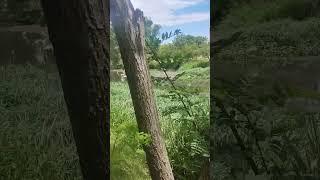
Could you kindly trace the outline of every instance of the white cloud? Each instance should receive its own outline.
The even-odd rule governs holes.
[[[179,25],[192,22],[197,22],[205,20],[207,20],[211,17],[209,12],[195,12],[186,14],[182,14],[176,15],[175,12],[180,9],[193,6],[208,0],[131,0],[132,3],[135,8],[137,8],[141,9],[144,13],[144,15],[151,18],[153,22],[159,24],[163,26],[168,26]]]

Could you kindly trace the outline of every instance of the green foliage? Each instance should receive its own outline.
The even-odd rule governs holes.
[[[152,20],[147,18],[145,18],[145,39],[147,44],[146,49],[147,47],[147,52],[151,53],[150,52],[150,48],[152,48],[156,51],[158,51],[159,47],[161,43],[161,41],[158,36],[159,36],[160,32],[161,26],[157,24],[153,24]]]
[[[170,69],[178,69],[181,65],[199,57],[209,58],[209,45],[208,41],[206,37],[186,35],[179,35],[177,36],[176,36],[172,43],[166,44],[160,46],[159,53],[158,55],[163,67],[163,68]]]
[[[158,62],[155,60],[151,60],[153,59],[149,60],[149,68],[152,69],[161,69],[159,62]]]
[[[57,73],[49,73],[29,65],[25,67],[19,66],[7,66],[0,69],[1,78],[0,85],[0,118],[1,131],[0,142],[1,149],[0,154],[0,178],[16,180],[25,179],[58,179],[75,180],[81,179],[81,174],[78,159],[66,108],[64,102],[60,81]],[[208,111],[209,106],[207,98],[194,92],[182,92],[184,99],[190,103],[193,116],[188,117],[181,104],[177,99],[176,94],[167,90],[156,89],[157,104],[160,110],[162,128],[175,174],[177,179],[184,179],[188,177],[196,178],[204,161],[208,155]],[[111,82],[111,147],[111,179],[125,179],[141,180],[150,179],[142,146],[150,143],[149,135],[138,132],[128,86],[122,83]]]
[[[175,36],[173,43],[161,45],[161,41],[160,36],[159,38],[161,25],[153,24],[152,20],[145,18],[145,36],[146,46],[145,48],[146,58],[148,61],[149,68],[154,69],[161,69],[161,68],[177,70],[181,65],[193,59],[204,58],[209,58],[209,43],[206,37],[186,35],[182,34],[180,30],[178,29],[173,32],[168,33],[168,32],[162,34],[162,40],[166,40],[171,37]],[[111,27],[111,33],[110,44],[111,48],[110,52],[111,66],[114,69],[118,69],[123,68],[123,66],[119,49],[115,34]],[[156,54],[157,57],[153,56]],[[159,63],[160,60],[161,66]]]
[[[229,12],[224,18],[217,28],[217,30],[222,32],[227,30],[240,28],[247,27],[261,23],[282,19],[289,18],[295,20],[301,20],[309,17],[316,16],[319,9],[319,4],[314,0],[274,0],[270,1],[258,0],[253,1],[242,1],[241,4],[235,3],[228,12]]]
[[[314,93],[290,87],[286,82],[281,82],[270,74],[271,80],[267,78],[262,69],[267,65],[274,67],[278,65],[294,64],[289,57],[307,56],[318,56],[320,52],[319,45],[319,33],[320,21],[317,15],[319,8],[315,1],[303,0],[281,0],[263,1],[258,0],[243,2],[237,5],[232,5],[227,14],[216,27],[215,36],[222,37],[233,31],[242,31],[240,37],[231,44],[215,54],[216,62],[226,63],[225,71],[221,70],[219,75],[226,74],[222,77],[213,79],[212,99],[211,104],[215,107],[212,114],[214,123],[213,132],[214,165],[215,177],[220,180],[234,179],[241,174],[247,175],[252,174],[254,169],[257,168],[257,174],[268,174],[274,177],[281,177],[290,175],[297,176],[308,174],[319,177],[319,150],[319,134],[320,122],[319,113],[298,112],[290,110],[286,102],[296,97],[309,98],[314,99],[319,97],[319,93]],[[239,71],[241,64],[246,64],[247,69]],[[239,72],[244,76],[233,76]],[[228,66],[228,63],[235,63],[235,66]],[[279,60],[273,62],[273,58]],[[215,64],[216,68],[221,64]],[[252,74],[251,71],[258,71]]]
[[[172,89],[171,84],[162,83],[162,88],[167,90],[165,92],[158,95],[158,105],[159,105],[162,117],[162,126],[164,134],[166,138],[166,143],[176,179],[195,179],[199,178],[199,173],[202,169],[206,161],[209,157],[208,146],[209,148],[209,108],[208,93],[209,71],[209,67],[205,68],[198,68],[181,71],[179,77],[174,82],[175,86],[179,89],[168,91],[168,89]],[[181,98],[185,105],[185,107],[181,102]]]
[[[208,39],[205,37],[201,36],[197,36],[187,35],[182,34],[177,36],[176,37],[173,41],[173,45],[179,48],[180,48],[184,47],[188,45],[195,44],[199,46],[205,44],[209,43],[208,42]]]
[[[189,92],[194,91],[194,93],[204,93],[205,95],[208,93],[209,89],[210,78],[209,76],[210,72],[210,68],[208,67],[203,68],[201,67],[197,67],[199,68],[194,68],[190,69],[182,70],[179,69],[178,74],[179,72],[178,77],[174,82],[180,89],[188,89]]]
[[[25,67],[24,66],[13,66],[0,67],[0,122],[1,128],[0,135],[0,179],[20,180],[21,179],[29,180],[40,179],[55,179],[78,180],[82,178],[78,161],[78,157],[72,133],[60,83],[59,77],[57,73],[48,73],[33,66],[29,65]],[[142,149],[142,145],[147,145],[151,138],[146,134],[138,132],[131,102],[129,96],[128,87],[121,84],[114,83],[111,87],[111,149],[111,175],[112,179],[145,180],[149,178],[148,171],[146,167],[144,151]]]
[[[145,134],[138,132],[129,92],[128,87],[123,84],[113,82],[111,85],[111,135],[110,139],[111,141],[110,145],[111,168],[111,179],[129,179],[140,180],[149,179],[147,166],[146,165],[145,155],[141,145],[148,144],[150,138]]]
[[[172,34],[172,30],[169,34],[168,32],[162,33],[162,41],[161,40],[157,38],[157,43],[159,43],[157,46],[153,46],[149,44],[151,43],[147,40],[146,41],[148,52],[147,56],[149,60],[149,67],[153,69],[164,69],[168,68],[168,59],[169,59],[171,64],[173,64],[174,60],[175,59],[172,59],[171,55],[165,54],[166,57],[164,58],[168,58],[166,62],[161,61],[158,53],[159,51],[160,43],[162,42],[180,34],[180,29],[176,29]],[[163,46],[162,49],[164,49]]]
[[[320,6],[317,4],[315,3],[318,3],[317,0],[283,0],[279,2],[280,4],[277,10],[277,13],[278,17],[283,18],[291,18],[297,20],[302,20],[306,18],[314,16],[320,9]]]
[[[185,63],[180,67],[178,71],[182,71],[192,69],[201,67],[200,68],[210,67],[209,66],[209,59],[201,57],[202,58],[198,58],[189,62]]]
[[[181,63],[189,61],[192,57],[191,53],[190,51],[185,53],[176,47],[171,44],[161,45],[159,52],[159,57],[163,66],[162,67],[162,68],[171,69],[178,69]]]
[[[188,178],[196,179],[199,175],[201,169],[208,158],[208,134],[209,118],[208,111],[209,105],[207,100],[208,89],[204,90],[206,95],[201,94],[195,89],[190,88],[190,91],[182,91],[180,90],[168,91],[168,84],[161,82],[162,89],[156,89],[157,104],[160,110],[161,122],[170,159],[176,179],[184,179]],[[147,134],[140,134],[137,130],[130,96],[128,87],[121,83],[112,83],[111,88],[111,95],[112,99],[111,104],[112,123],[111,132],[111,140],[112,146],[117,150],[113,150],[111,154],[111,164],[117,164],[111,170],[113,178],[124,179],[136,178],[139,179],[147,179],[146,169],[145,164],[141,166],[145,160],[141,145],[147,145],[150,140]],[[160,40],[158,37],[160,26],[153,26],[151,20],[146,19],[146,46],[147,58],[149,61],[149,67],[154,68],[178,69],[180,65],[194,58],[199,61],[203,61],[201,66],[208,66],[208,62],[203,62],[209,57],[209,44],[206,38],[182,35],[177,38],[174,44],[160,45]],[[180,34],[180,29],[173,32],[162,34],[162,41],[176,35]],[[195,113],[188,114],[179,97],[179,93],[183,95],[183,101],[189,102],[187,109]],[[202,74],[208,82],[208,70],[206,75]],[[159,73],[159,71],[155,72],[150,73]]]
[[[0,67],[0,128],[0,145],[1,149],[0,154],[0,179],[20,180],[51,179],[81,180],[81,174],[71,129],[60,85],[60,81],[57,74],[48,74],[44,71],[29,65],[25,66],[12,66]]]
[[[291,174],[296,175],[303,174],[318,175],[319,163],[320,153],[314,149],[319,148],[319,144],[315,145],[314,141],[318,142],[319,135],[317,132],[320,127],[320,122],[319,113],[306,114],[288,111],[285,107],[285,100],[291,96],[290,91],[282,84],[267,83],[258,78],[241,77],[233,81],[229,81],[221,79],[215,79],[213,92],[215,109],[213,114],[215,123],[214,132],[214,147],[216,155],[214,161],[218,161],[220,165],[224,165],[222,175],[228,168],[232,170],[239,169],[247,175],[252,167],[242,154],[249,154],[261,174],[268,173],[274,177],[285,176]],[[240,136],[246,149],[237,148],[241,142],[235,138],[237,133]],[[263,87],[264,91],[260,91]]]
[[[188,102],[189,110],[192,114],[192,116],[188,115],[185,109],[179,102],[176,92],[172,91],[161,96],[171,101],[163,108],[162,113],[166,121],[162,125],[166,139],[169,155],[176,179],[195,179],[197,178],[205,160],[209,157],[208,152],[208,145],[209,109],[209,105],[206,97],[197,95],[193,92],[182,91],[178,92],[183,95],[185,102]]]
[[[192,177],[196,178],[200,170],[202,164],[208,153],[208,146],[206,138],[208,137],[208,112],[209,105],[206,97],[200,96],[194,93],[189,93],[185,92],[184,96],[186,100],[190,99],[192,109],[195,113],[193,117],[188,117],[182,105],[177,98],[175,92],[168,92],[168,88],[164,89],[155,89],[156,99],[160,112],[162,129],[165,139],[170,159],[177,179],[185,179],[185,177]],[[148,143],[148,137],[145,135],[139,135],[137,128],[128,86],[122,83],[112,83],[111,86],[111,133],[111,138],[112,142],[117,142],[118,147],[111,159],[111,163],[118,166],[110,171],[115,173],[113,177],[118,177],[120,170],[123,171],[125,169],[131,170],[136,174],[131,174],[131,171],[121,173],[126,175],[123,178],[137,177],[142,178],[148,177],[141,173],[137,172],[147,172],[144,154],[141,148],[141,144]],[[194,123],[198,125],[198,129],[194,129]]]
[[[110,58],[111,68],[114,69],[122,69],[123,67],[120,51],[118,43],[116,37],[116,35],[112,27],[110,29]]]
[[[239,4],[240,3],[248,2],[248,0],[214,0],[212,4],[215,22],[213,23],[217,24],[220,23],[223,18],[229,13],[231,7],[233,7]]]
[[[319,31],[320,23],[320,18],[313,18],[303,21],[295,21],[287,19],[265,23],[248,28],[243,30],[243,34],[231,45],[226,47],[219,53],[216,56],[217,59],[234,60],[243,60],[254,57],[279,57],[302,56],[315,56],[320,53],[319,42],[320,35]]]

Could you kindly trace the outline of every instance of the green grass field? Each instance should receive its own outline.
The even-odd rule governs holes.
[[[49,73],[33,66],[17,66],[11,65],[0,68],[0,175],[0,179],[17,180],[55,180],[59,179],[72,180],[82,179],[73,138],[59,79],[57,73]],[[193,105],[191,109],[195,112],[195,118],[187,117],[180,103],[175,97],[168,85],[155,88],[156,98],[161,117],[161,123],[172,165],[177,177],[196,177],[203,161],[207,156],[207,142],[204,135],[208,126],[208,110],[209,102],[208,97],[194,93],[189,99]],[[132,180],[144,180],[149,178],[144,152],[141,147],[148,137],[138,132],[128,87],[126,82],[111,82],[111,144],[110,148],[111,154],[111,179]],[[192,125],[195,120],[200,131],[195,131]]]

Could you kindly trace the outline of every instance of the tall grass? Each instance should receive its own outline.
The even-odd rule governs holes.
[[[0,179],[17,180],[25,179],[23,180],[46,179],[50,180],[61,179],[72,180],[81,179],[81,174],[79,168],[78,159],[66,110],[60,85],[56,73],[51,81],[50,78],[44,71],[29,65],[25,67],[12,65],[0,68]]]
[[[189,96],[189,100],[193,103],[192,110],[198,114],[193,118],[187,116],[182,107],[180,102],[176,99],[170,98],[173,94],[168,91],[169,87],[155,90],[157,105],[160,113],[161,125],[172,166],[176,179],[185,179],[196,178],[202,167],[201,166],[208,153],[208,141],[202,133],[207,132],[209,125],[209,106],[207,97],[198,95]],[[127,84],[119,82],[111,82],[111,149],[115,149],[111,154],[111,172],[115,177],[119,177],[118,175],[122,170],[122,174],[126,174],[121,179],[149,179],[144,153],[141,146],[144,140],[143,135],[139,134],[137,128],[132,104]],[[195,129],[192,122],[197,122],[200,132]]]
[[[135,119],[132,102],[129,93],[127,84],[112,82],[111,85],[111,135],[110,139],[111,139],[110,149],[111,153],[111,179],[136,180],[145,180],[149,179],[144,152],[141,146],[142,141],[143,137],[138,131],[137,126]]]
[[[0,73],[0,128],[0,179],[17,180],[35,180],[33,179],[54,180],[62,179],[69,180],[77,180],[82,179],[75,146],[61,87],[58,74],[54,73],[49,74],[43,70],[30,65],[25,67],[10,65],[11,66],[2,67]],[[139,141],[141,138],[137,130],[133,112],[130,102],[128,91],[123,85],[119,88],[116,84],[112,88],[111,111],[111,175],[112,179],[131,180],[142,180],[148,179],[148,174],[145,164],[144,153],[140,147]]]
[[[11,65],[0,68],[0,179],[11,180],[61,180],[81,180],[81,174],[75,145],[64,100],[58,73],[50,73],[30,65],[24,66]],[[172,93],[165,89],[155,88],[157,104],[160,112],[162,128],[170,157],[177,179],[195,178],[199,174],[203,160],[207,155],[207,145],[204,133],[208,127],[208,101],[207,97],[194,94],[188,97],[194,104],[192,108],[196,112],[201,112],[194,119],[186,117],[181,108],[181,103],[172,97]],[[126,83],[111,82],[111,142],[110,146],[111,156],[111,179],[118,180],[145,180],[150,179],[144,152],[141,145],[147,141],[147,137],[138,131],[128,87]],[[197,121],[201,131],[197,132],[191,124],[192,121]]]

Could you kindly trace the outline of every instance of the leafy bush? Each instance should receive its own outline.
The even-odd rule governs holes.
[[[158,95],[159,99],[164,99],[159,102],[162,118],[162,125],[164,134],[166,139],[166,143],[169,155],[175,176],[176,179],[195,179],[199,177],[199,173],[203,166],[209,156],[208,149],[208,141],[209,133],[208,129],[209,125],[209,102],[206,96],[201,96],[193,91],[183,90],[178,90],[179,93],[183,98],[188,108],[187,109],[181,104],[180,99],[175,90],[164,93]]]
[[[200,57],[209,58],[209,44],[206,37],[197,36],[185,35],[179,35],[177,36],[176,36],[172,43],[168,44],[161,45],[159,51],[158,55],[161,62],[161,64],[162,68],[171,69],[177,70],[181,65],[190,61],[193,59]]]
[[[152,69],[161,69],[160,65],[157,61],[153,60],[150,60],[148,64],[149,64],[149,68]]]
[[[186,50],[186,49],[181,50],[171,44],[168,44],[160,46],[159,55],[160,60],[162,64],[162,68],[171,69],[178,69],[182,63],[190,61],[190,60],[192,57],[192,56],[191,52]]]

